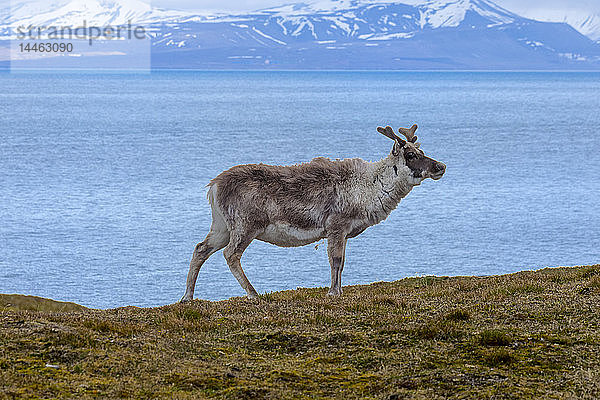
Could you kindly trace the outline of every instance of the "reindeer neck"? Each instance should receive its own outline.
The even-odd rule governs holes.
[[[409,182],[410,170],[406,167],[401,165],[394,169],[393,155],[389,156],[377,162],[371,164],[370,184],[372,183],[371,197],[372,205],[373,210],[377,212],[379,218],[384,219],[396,208],[401,200],[411,191],[413,186]]]

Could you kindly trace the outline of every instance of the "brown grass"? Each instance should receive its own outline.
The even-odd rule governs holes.
[[[43,298],[35,296],[30,296],[14,294],[4,294],[0,296],[0,310],[9,310],[22,311],[26,310],[31,311],[61,312],[82,311],[88,310],[86,307],[70,302],[62,302]]]
[[[600,265],[584,267],[547,269],[494,277],[410,278],[394,282],[346,288],[343,299],[326,299],[324,287],[265,294],[257,302],[239,298],[218,302],[196,301],[188,305],[171,305],[149,310],[131,307],[109,310],[67,309],[39,300],[35,308],[25,301],[21,311],[15,299],[0,295],[0,398],[26,398],[289,399],[316,398],[360,399],[531,398],[600,398],[600,289]]]

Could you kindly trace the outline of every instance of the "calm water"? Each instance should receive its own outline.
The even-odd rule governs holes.
[[[350,241],[343,284],[360,284],[424,274],[449,275],[498,274],[549,266],[600,263],[600,73],[429,73],[167,72],[148,75],[44,74],[0,75],[0,293],[32,294],[102,308],[127,305],[152,306],[174,302],[181,297],[192,249],[206,235],[211,220],[204,185],[222,170],[241,162],[296,163],[321,155],[337,158],[354,157],[375,160],[388,154],[392,143],[374,130],[379,125],[408,126],[417,122],[423,150],[449,166],[445,177],[438,182],[426,181],[406,198],[388,220]],[[254,241],[242,260],[247,274],[259,292],[328,285],[330,278],[325,246],[284,249]],[[221,299],[244,294],[218,252],[202,267],[195,296],[206,299]]]

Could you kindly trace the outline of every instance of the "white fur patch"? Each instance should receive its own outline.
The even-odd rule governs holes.
[[[324,238],[325,237],[325,233],[323,229],[300,229],[285,223],[275,223],[267,226],[267,227],[263,233],[256,238],[259,240],[283,247],[295,247],[309,244]]]

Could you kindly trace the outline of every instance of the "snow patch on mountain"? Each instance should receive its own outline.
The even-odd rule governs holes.
[[[545,13],[538,20],[550,22],[563,22],[570,25],[584,35],[595,41],[600,41],[600,14],[590,14],[580,11],[575,10],[566,12],[554,11]]]
[[[287,43],[274,38],[273,37],[266,34],[254,27],[252,27],[252,29],[253,31],[261,36],[274,42],[285,46]]]
[[[218,17],[213,14],[200,14],[181,11],[152,8],[149,2],[137,0],[35,0],[33,1],[13,1],[10,7],[1,10],[0,24],[7,26],[66,26],[75,27],[80,26],[85,22],[87,26],[93,26],[102,27],[111,25],[140,24],[176,22],[204,21],[208,19]]]
[[[408,39],[412,38],[416,34],[412,33],[393,33],[393,34],[371,35],[366,35],[362,37],[365,39],[371,41],[381,41],[395,39]]]
[[[519,9],[521,16],[543,22],[555,22],[568,24],[582,34],[595,41],[600,42],[600,15],[597,11],[593,11],[574,8],[566,1],[563,8],[549,7],[536,8],[526,7]]]
[[[491,24],[501,24],[514,22],[519,16],[486,0],[424,0],[380,1],[345,0],[317,0],[315,1],[291,4],[261,10],[257,13],[281,17],[285,19],[301,16],[313,15],[318,16],[332,14],[340,15],[340,11],[347,11],[340,16],[352,19],[359,17],[354,13],[348,12],[359,9],[384,10],[400,6],[415,7],[418,13],[419,25],[421,29],[428,27],[434,29],[442,27],[455,27],[461,24],[470,10],[489,20]],[[348,30],[348,26],[344,27],[345,22],[340,23],[339,16],[336,23],[340,28]],[[402,18],[411,19],[415,16],[408,14],[402,14]],[[384,25],[389,23],[387,17],[382,21]],[[392,27],[396,24],[391,22]]]

